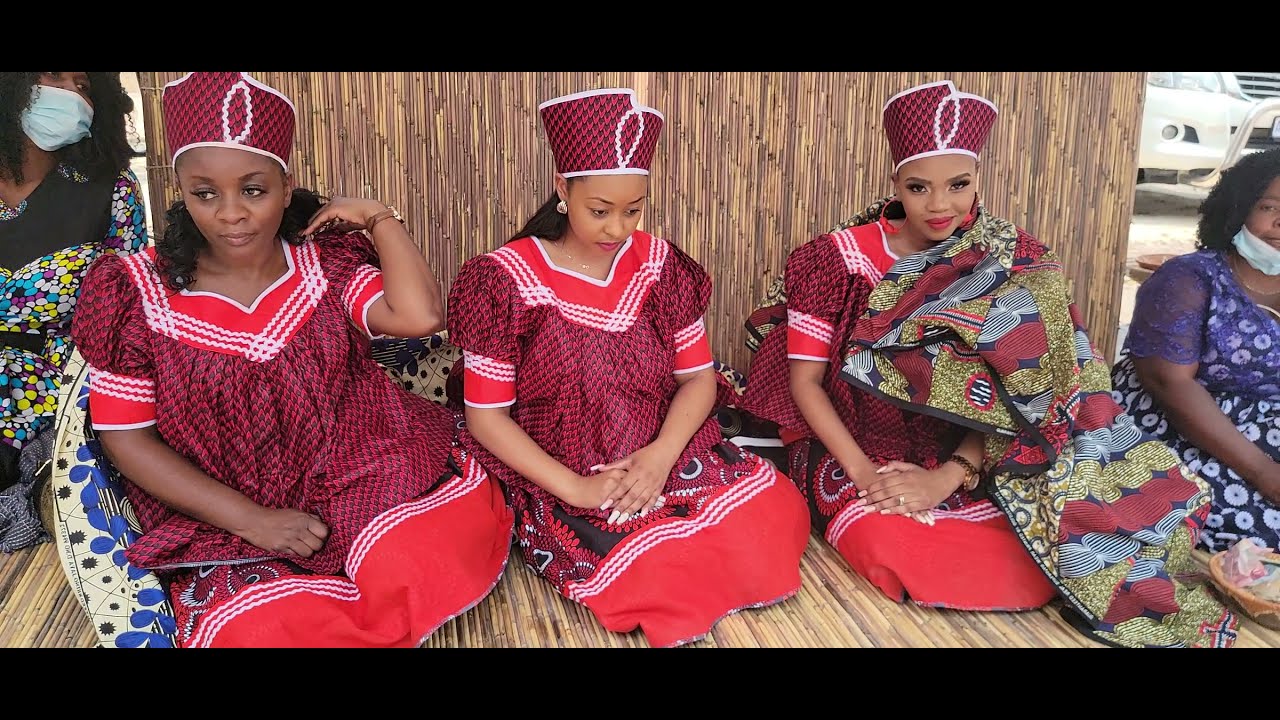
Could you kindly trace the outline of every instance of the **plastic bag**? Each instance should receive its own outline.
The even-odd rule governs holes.
[[[1268,576],[1267,568],[1262,561],[1262,557],[1267,551],[1260,548],[1251,541],[1246,539],[1237,542],[1225,555],[1223,566],[1225,579],[1235,587],[1247,587]]]
[[[1270,573],[1263,579],[1256,582],[1249,587],[1249,592],[1257,597],[1269,602],[1275,603],[1280,602],[1280,569],[1275,566],[1269,566]]]

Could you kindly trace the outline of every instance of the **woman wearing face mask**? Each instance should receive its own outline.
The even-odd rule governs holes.
[[[1166,261],[1138,290],[1134,315],[1121,359],[1113,369],[1114,395],[1142,428],[1173,447],[1185,463],[1213,487],[1213,506],[1200,541],[1210,550],[1224,550],[1244,537],[1267,548],[1280,549],[1280,148],[1245,156],[1224,173],[1200,208],[1198,251]]]
[[[137,179],[127,165],[132,154],[126,132],[132,102],[122,87],[118,73],[80,72],[0,72],[0,548],[8,552],[44,538],[30,499],[35,476],[50,457],[53,424],[70,323],[82,275],[95,257],[104,252],[130,254],[146,246],[145,211]]]
[[[1067,292],[1067,281],[1054,253],[1025,231],[990,213],[978,199],[979,155],[998,116],[994,104],[941,81],[913,88],[889,98],[882,118],[894,163],[890,177],[895,194],[790,253],[785,272],[785,309],[769,311],[786,319],[765,335],[750,369],[743,409],[778,424],[789,455],[789,474],[807,496],[814,526],[854,569],[894,600],[965,610],[1012,611],[1038,607],[1061,595],[1068,620],[1102,642],[1124,646],[1223,646],[1233,643],[1236,618],[1202,589],[1181,584],[1177,574],[1195,567],[1189,552],[1208,508],[1207,488],[1179,473],[1177,459],[1164,445],[1138,432],[1111,398],[1106,366],[1099,364]]]

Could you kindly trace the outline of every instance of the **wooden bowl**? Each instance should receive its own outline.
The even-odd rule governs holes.
[[[1280,630],[1280,603],[1270,602],[1251,593],[1247,589],[1234,586],[1225,577],[1224,564],[1226,551],[1222,551],[1212,556],[1209,563],[1210,576],[1215,586],[1233,602],[1245,614],[1260,624],[1268,628]],[[1271,550],[1268,554],[1268,560],[1272,563],[1280,563],[1280,555]]]
[[[1139,267],[1147,270],[1154,271],[1167,261],[1177,256],[1176,254],[1146,254],[1140,255],[1136,258],[1136,262]]]

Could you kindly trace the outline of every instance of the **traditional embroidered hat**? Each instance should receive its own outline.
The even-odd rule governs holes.
[[[951,81],[941,81],[914,87],[894,95],[883,107],[883,126],[890,146],[895,172],[905,163],[916,158],[945,154],[965,154],[977,159],[998,114],[996,106],[985,98],[957,91]]]
[[[555,98],[539,105],[539,110],[555,161],[556,171],[566,177],[599,174],[648,174],[665,117],[656,110],[637,103],[634,90],[623,88],[586,91]]]
[[[194,72],[166,85],[162,92],[162,108],[167,142],[173,162],[183,151],[198,147],[229,147],[257,153],[274,158],[288,171],[287,159],[291,153],[295,122],[295,110],[291,101],[278,91],[241,72]]]

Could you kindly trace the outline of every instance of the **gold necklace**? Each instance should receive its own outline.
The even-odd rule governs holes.
[[[561,241],[555,241],[554,244],[558,251],[572,263],[578,264],[581,269],[586,270],[590,270],[592,265],[580,263],[561,246]]]
[[[1255,288],[1249,284],[1244,278],[1235,261],[1236,256],[1233,254],[1229,256],[1229,263],[1238,281],[1248,290],[1257,294],[1265,296],[1270,296],[1280,294],[1280,289],[1272,290],[1268,291]]]

